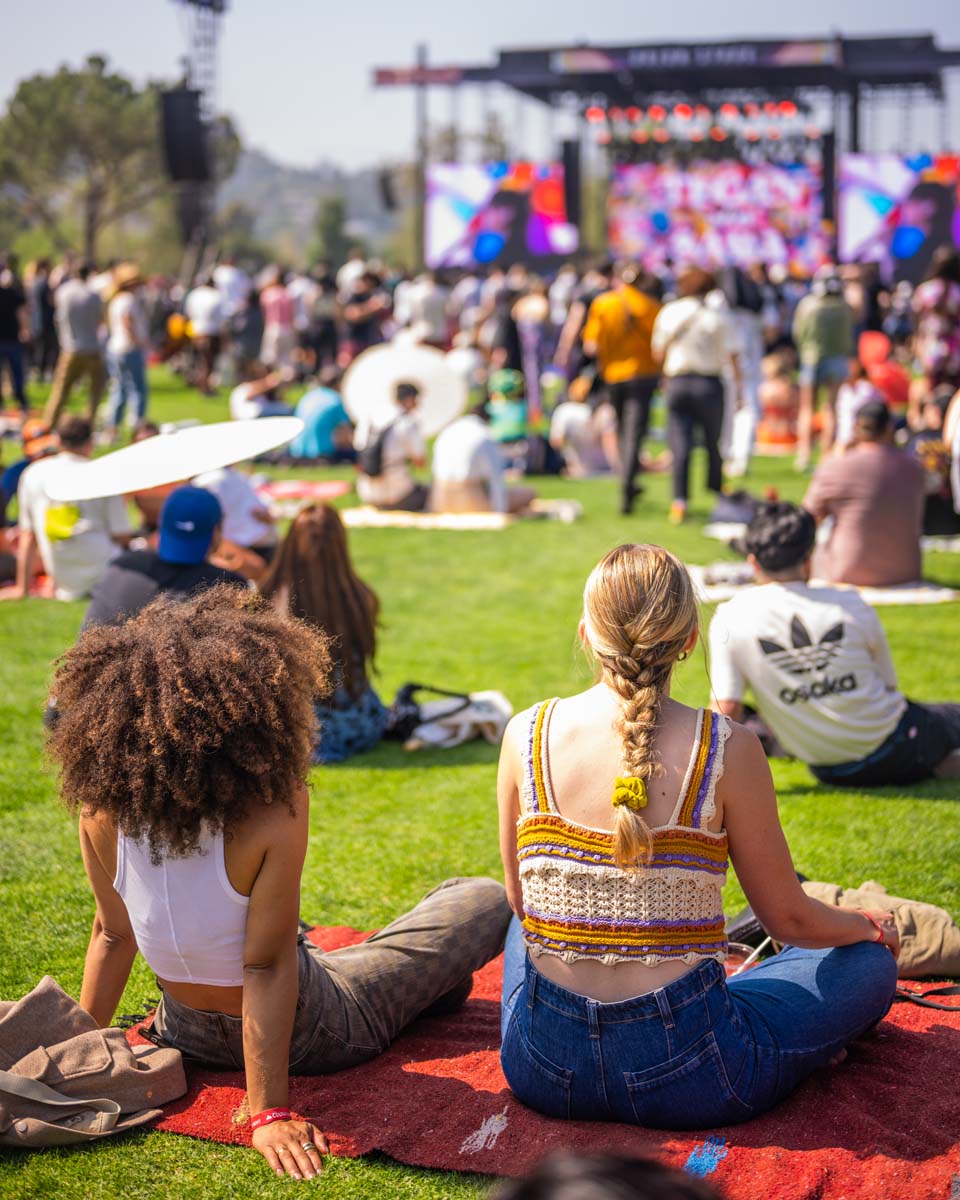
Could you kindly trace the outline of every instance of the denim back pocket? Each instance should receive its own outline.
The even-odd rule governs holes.
[[[508,1026],[501,1050],[501,1064],[510,1089],[520,1101],[544,1115],[566,1119],[570,1119],[573,1071],[555,1064],[543,1055],[528,1039],[523,1031],[515,1009]]]
[[[753,1110],[738,1097],[731,1086],[713,1032],[707,1032],[704,1036],[686,1047],[682,1053],[642,1072],[623,1072],[636,1123],[653,1128],[692,1129],[742,1121],[753,1115]]]

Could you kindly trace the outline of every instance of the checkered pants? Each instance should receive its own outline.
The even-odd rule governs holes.
[[[408,1024],[427,1010],[453,1009],[468,997],[472,974],[502,950],[511,914],[502,885],[489,878],[455,878],[432,890],[411,910],[360,944],[325,953],[301,937],[298,949],[299,988],[289,1067],[298,1074],[325,1074],[356,1065],[382,1053]],[[212,1067],[230,1070],[243,1067],[242,1020],[238,1017],[192,1009],[164,994],[152,1028],[160,1039]]]

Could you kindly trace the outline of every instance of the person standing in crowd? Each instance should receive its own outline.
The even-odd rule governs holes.
[[[912,304],[916,324],[915,350],[928,390],[932,392],[941,384],[948,384],[955,389],[960,387],[960,252],[954,246],[944,245],[934,252],[927,278],[915,291]]]
[[[37,380],[44,381],[52,377],[58,354],[55,314],[54,293],[50,283],[50,261],[42,258],[36,263],[35,272],[28,288],[31,346],[31,363]]]
[[[597,297],[590,306],[582,335],[583,349],[588,356],[595,357],[617,419],[620,454],[621,513],[628,516],[633,510],[635,499],[642,491],[635,478],[642,471],[641,454],[648,428],[652,398],[658,382],[658,371],[652,347],[654,328],[661,306],[638,286],[640,275],[636,267],[628,265],[617,268],[613,278],[613,288]]]
[[[358,471],[357,492],[363,503],[379,508],[422,512],[429,498],[429,487],[414,481],[409,471],[410,465],[421,469],[426,463],[426,445],[417,415],[420,391],[416,384],[409,382],[398,382],[394,395],[397,414],[387,425],[378,427],[368,420],[358,422],[354,443],[358,453],[357,462]]]
[[[345,336],[340,346],[340,366],[345,367],[364,350],[382,341],[381,327],[390,310],[390,299],[382,288],[379,276],[373,272],[364,270],[352,284],[342,306],[342,313]]]
[[[749,687],[760,715],[787,753],[808,764],[815,777],[829,786],[868,787],[906,785],[933,777],[960,777],[960,704],[915,704],[900,692],[887,640],[877,614],[854,589],[810,585],[810,564],[816,533],[814,517],[804,509],[785,502],[764,506],[747,528],[746,546],[759,586],[746,588],[717,609],[710,628],[710,678],[719,711],[736,721],[742,720],[745,691]]]
[[[0,266],[0,397],[2,397],[2,374],[4,366],[8,369],[14,399],[24,413],[28,410],[25,388],[25,351],[30,347],[30,320],[26,294],[11,265],[7,263]]]
[[[319,372],[325,368],[337,366],[339,336],[337,326],[338,311],[337,286],[329,262],[322,261],[316,264],[313,275],[316,286],[309,314],[308,333],[308,344],[312,362],[310,366],[314,372]]]
[[[149,338],[147,319],[140,292],[143,280],[138,267],[133,263],[119,265],[115,273],[115,293],[107,308],[108,339],[107,344],[107,359],[111,382],[107,423],[105,433],[110,442],[116,440],[123,418],[129,407],[135,427],[146,419],[148,399],[146,360]]]
[[[896,993],[899,940],[892,913],[836,908],[807,897],[800,886],[778,815],[775,790],[762,747],[753,733],[708,710],[688,708],[670,697],[674,669],[698,644],[698,607],[685,566],[660,546],[622,545],[608,553],[587,579],[578,636],[599,667],[596,684],[576,696],[545,701],[512,718],[503,740],[498,778],[501,851],[509,900],[515,915],[507,935],[503,974],[501,1063],[508,1085],[519,1101],[553,1118],[615,1120],[639,1125],[688,1130],[742,1122],[773,1107],[886,1015]],[[722,890],[730,859],[759,921],[785,947],[779,954],[728,980]]]
[[[485,404],[479,404],[444,428],[435,440],[432,464],[432,488],[430,509],[435,512],[481,512],[518,513],[527,508],[536,497],[535,490],[525,487],[508,487],[505,482],[503,457],[499,445],[491,435],[489,407]]]
[[[253,1145],[274,1173],[301,1180],[318,1176],[327,1142],[315,1124],[295,1118],[289,1109],[289,1074],[329,1074],[375,1058],[420,1014],[457,1010],[470,995],[473,974],[500,952],[510,914],[502,885],[491,879],[448,879],[407,913],[359,945],[323,953],[299,933],[297,921],[309,827],[308,773],[316,734],[314,703],[333,683],[328,641],[317,629],[278,614],[268,602],[224,586],[180,602],[161,597],[124,626],[90,629],[60,661],[53,686],[61,715],[50,736],[50,752],[60,768],[63,797],[79,818],[79,837],[96,907],[79,1000],[99,1028],[110,1026],[139,950],[157,979],[161,997],[151,1029],[155,1038],[214,1070],[245,1070]]]
[[[19,532],[16,597],[27,598],[38,551],[57,600],[75,600],[89,595],[108,564],[130,540],[131,531],[124,498],[118,496],[64,503],[51,500],[47,490],[50,484],[72,466],[89,460],[93,450],[93,430],[89,420],[68,414],[58,426],[60,453],[34,461],[22,474],[18,488]]]
[[[293,521],[259,589],[280,612],[303,621],[329,638],[333,662],[332,693],[315,704],[319,733],[313,756],[317,763],[339,762],[372,748],[382,739],[388,713],[369,679],[375,662],[379,601],[374,591],[357,576],[349,556],[346,533],[337,511],[329,505],[311,504],[302,509]]]
[[[550,317],[550,305],[547,286],[543,280],[531,279],[526,290],[516,301],[513,307],[513,313],[520,341],[522,366],[529,417],[532,423],[538,422],[543,412],[541,376],[552,352],[553,334]]]
[[[336,274],[336,285],[341,300],[345,303],[353,292],[356,285],[367,271],[366,255],[364,250],[361,246],[355,245],[350,250],[346,260]]]
[[[670,509],[670,522],[677,524],[685,520],[689,493],[689,470],[696,429],[701,430],[708,455],[707,489],[719,494],[723,485],[723,463],[720,446],[725,406],[724,374],[729,371],[733,381],[735,410],[740,404],[741,378],[738,335],[727,305],[707,302],[716,285],[713,275],[696,266],[680,270],[677,281],[678,298],[665,305],[657,317],[652,340],[654,356],[662,363],[667,405],[667,437],[673,460],[673,498]]]
[[[269,273],[267,282],[260,292],[260,303],[264,319],[264,330],[260,358],[267,367],[284,368],[292,366],[296,342],[295,319],[295,304],[285,285],[283,272],[277,267]]]
[[[429,270],[420,274],[407,286],[404,297],[403,325],[416,332],[418,341],[445,351],[448,342],[447,313],[449,294],[446,288],[441,285],[435,273]]]
[[[207,561],[219,543],[222,512],[218,500],[208,491],[188,485],[173,490],[165,500],[160,515],[157,549],[125,550],[110,562],[94,587],[80,633],[94,626],[117,625],[136,615],[160,594],[181,600],[220,583],[247,588],[246,580],[236,574]]]
[[[925,479],[922,466],[913,454],[894,445],[892,417],[883,401],[873,400],[863,405],[855,416],[853,444],[843,453],[831,456],[817,466],[803,504],[818,522],[833,517],[833,526],[828,542],[815,553],[813,565],[814,576],[830,583],[880,587],[915,582],[921,578],[921,538],[925,500]]]
[[[222,294],[214,285],[212,276],[208,273],[202,273],[184,301],[184,314],[190,326],[191,345],[194,362],[193,383],[204,396],[214,395],[213,373],[220,350],[226,319]]]
[[[834,445],[837,450],[843,450],[854,441],[856,417],[862,407],[869,402],[884,402],[881,393],[871,381],[866,370],[858,358],[851,358],[849,362],[849,369],[847,378],[838,391],[836,406],[836,427]]]
[[[800,403],[798,417],[798,443],[796,465],[799,471],[809,470],[813,443],[814,421],[820,389],[826,387],[827,403],[821,414],[820,449],[822,454],[832,447],[835,433],[836,403],[839,387],[848,377],[849,359],[855,354],[853,316],[844,298],[842,280],[833,267],[817,272],[810,293],[798,303],[793,319],[792,332],[800,360]]]
[[[725,474],[734,479],[746,474],[753,453],[756,431],[761,416],[760,389],[763,380],[762,361],[764,355],[763,296],[761,289],[751,276],[736,266],[724,269],[721,279],[721,289],[734,321],[739,349],[740,376],[739,405],[735,403],[737,393],[736,382],[728,370],[725,380],[726,396],[725,425]]]
[[[106,373],[99,337],[99,329],[103,319],[104,309],[100,296],[88,283],[94,267],[90,262],[84,262],[78,267],[76,275],[60,285],[55,296],[56,315],[60,349],[50,395],[44,413],[44,422],[54,429],[75,384],[86,378],[88,389],[87,418],[92,428],[106,382]]]
[[[247,378],[253,365],[258,361],[264,333],[264,320],[258,291],[251,285],[245,298],[240,307],[229,320],[227,328],[229,333],[231,355],[235,379],[240,380]]]
[[[222,310],[225,320],[229,321],[245,307],[252,285],[249,274],[237,265],[235,257],[226,254],[212,272],[212,281],[221,296]]]

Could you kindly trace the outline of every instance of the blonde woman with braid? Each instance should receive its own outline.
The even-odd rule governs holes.
[[[773,782],[756,736],[718,714],[680,704],[669,696],[674,666],[691,652],[698,638],[698,615],[690,578],[680,561],[658,546],[623,545],[606,555],[587,580],[579,637],[598,665],[598,683],[574,697],[548,701],[514,717],[504,739],[498,781],[501,847],[513,919],[507,940],[502,1013],[502,1066],[517,1098],[551,1117],[621,1121],[664,1128],[706,1128],[747,1119],[773,1106],[814,1070],[842,1057],[843,1048],[882,1019],[894,997],[898,940],[891,914],[830,908],[807,897],[798,883],[778,817]],[[728,982],[722,892],[729,858],[761,922],[787,950]]]

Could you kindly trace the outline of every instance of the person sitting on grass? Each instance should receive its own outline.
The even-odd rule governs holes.
[[[346,532],[337,511],[327,504],[311,504],[302,509],[293,521],[259,589],[281,613],[288,614],[333,638],[334,686],[332,694],[317,702],[316,711],[320,733],[314,753],[314,762],[338,762],[368,750],[381,741],[388,714],[369,678],[375,659],[379,601],[374,591],[357,576],[349,557]]]
[[[926,482],[922,466],[910,452],[893,444],[894,427],[890,413],[883,400],[872,400],[862,405],[853,420],[853,446],[818,463],[803,503],[818,522],[833,517],[834,524],[827,543],[814,553],[813,575],[831,583],[884,587],[919,581],[922,572],[920,539],[923,525]]]
[[[501,448],[490,434],[489,404],[479,404],[452,422],[437,437],[434,447],[432,470],[433,483],[430,506],[433,512],[481,512],[518,513],[528,508],[536,497],[535,489],[521,486],[506,486]]]
[[[81,850],[96,906],[79,1001],[102,1028],[112,1021],[139,948],[162,989],[151,1036],[216,1070],[245,1070],[253,1144],[278,1176],[315,1178],[328,1143],[318,1127],[291,1114],[288,1075],[327,1074],[356,1065],[381,1054],[409,1023],[426,1011],[450,1011],[467,999],[475,972],[500,951],[510,913],[502,885],[490,879],[451,879],[428,894],[414,909],[359,945],[324,954],[297,930],[301,880],[309,833],[308,771],[316,734],[314,697],[328,688],[332,672],[327,640],[307,624],[282,615],[261,597],[220,586],[179,604],[163,596],[122,626],[90,629],[60,660],[53,686],[62,713],[49,739],[65,801],[78,814]]]
[[[587,579],[579,636],[600,668],[596,685],[573,697],[541,703],[512,719],[503,741],[498,782],[502,860],[513,911],[504,961],[501,1062],[509,1086],[520,1101],[552,1118],[620,1121],[662,1128],[697,1129],[743,1121],[765,1112],[877,1023],[887,1013],[895,994],[899,944],[892,913],[834,909],[806,897],[799,884],[780,824],[770,770],[757,737],[709,710],[693,710],[670,698],[673,669],[697,645],[698,617],[692,582],[681,562],[659,546],[623,545],[608,553]],[[729,859],[763,927],[788,948],[748,972],[726,980],[723,964],[728,952],[721,895]]]
[[[368,420],[361,420],[356,430],[354,445],[357,450],[357,493],[364,504],[387,510],[424,511],[429,495],[429,487],[413,480],[408,467],[422,468],[426,462],[426,445],[417,415],[420,393],[418,385],[409,381],[399,381],[394,388],[395,414],[386,424],[377,425]]]
[[[737,721],[742,720],[744,694],[749,687],[760,715],[787,753],[808,764],[816,778],[825,784],[866,787],[911,784],[933,777],[960,777],[960,704],[921,704],[910,701],[900,692],[887,640],[876,613],[854,590],[809,585],[816,527],[808,511],[783,501],[763,507],[749,524],[744,542],[760,586],[747,588],[716,609],[709,634],[711,682],[718,710]]]
[[[247,583],[241,576],[209,562],[209,555],[215,552],[220,539],[222,512],[218,499],[206,490],[191,486],[182,486],[170,493],[162,506],[157,549],[148,548],[124,551],[109,564],[94,589],[80,632],[96,625],[117,625],[135,615],[161,593],[180,600],[219,583],[245,588]]]

